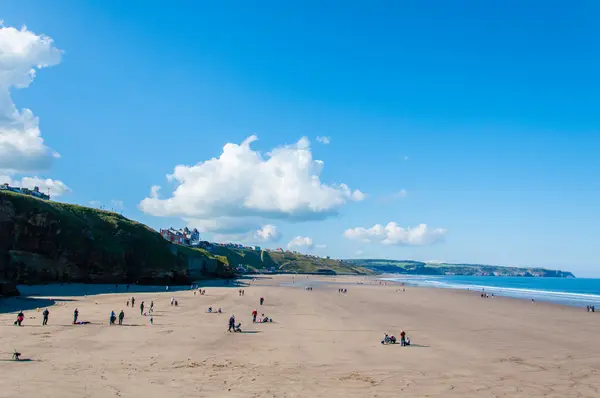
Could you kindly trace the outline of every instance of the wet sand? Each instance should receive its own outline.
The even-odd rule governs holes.
[[[479,293],[438,289],[406,287],[406,292],[397,292],[398,286],[373,284],[365,278],[323,278],[309,291],[303,290],[304,276],[295,276],[293,286],[279,286],[283,282],[292,282],[292,276],[282,276],[272,279],[263,279],[245,287],[245,297],[238,296],[236,287],[207,287],[205,296],[194,296],[190,291],[135,293],[136,308],[126,308],[127,293],[84,296],[41,298],[36,301],[0,300],[0,397],[282,397],[399,397],[600,397],[600,313],[587,313],[584,309],[503,298],[481,299]],[[400,329],[406,330],[413,343],[410,347],[379,344],[386,332],[399,336]],[[143,300],[148,306],[152,299],[155,304],[154,326],[140,313],[138,305]],[[20,304],[26,309],[24,327],[12,326],[17,314],[5,312]],[[110,310],[118,313],[122,308],[126,314],[124,326],[107,326]],[[253,324],[250,319],[253,308],[274,319],[274,324]],[[42,314],[34,309],[35,304],[52,304],[48,326],[42,327]],[[227,333],[227,319],[234,313],[245,333]],[[80,320],[93,322],[89,325],[71,325],[74,307],[80,310]],[[29,360],[18,363],[10,360],[14,348]],[[224,314],[207,314],[208,306],[223,308]],[[180,305],[174,308],[169,304],[172,294]],[[337,293],[340,287],[349,289],[347,294]],[[258,303],[262,295],[266,301],[262,308]]]

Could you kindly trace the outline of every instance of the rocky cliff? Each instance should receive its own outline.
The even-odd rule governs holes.
[[[185,248],[168,243],[155,231],[144,225],[128,219],[116,213],[74,205],[42,200],[16,193],[0,191],[0,278],[10,282],[25,283],[66,282],[109,283],[187,284],[193,280],[205,277],[231,277],[234,273],[229,265],[200,250]]]

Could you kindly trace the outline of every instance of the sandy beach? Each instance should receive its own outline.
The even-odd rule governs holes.
[[[504,298],[481,299],[477,292],[422,288],[382,285],[363,277],[320,278],[300,276],[278,276],[249,283],[242,298],[238,294],[238,287],[206,287],[206,295],[194,295],[190,292],[121,293],[60,297],[60,286],[55,287],[48,326],[42,326],[42,312],[49,299],[5,299],[0,302],[0,397],[290,397],[399,397],[600,397],[600,316],[576,308]],[[410,347],[380,344],[385,332],[398,336],[403,328],[413,341]],[[143,300],[147,307],[153,299],[155,307],[154,324],[150,325],[148,317],[140,315],[139,305]],[[125,312],[124,326],[108,326],[108,318],[112,309],[118,314],[122,308]],[[272,324],[252,324],[251,313],[254,309],[274,319]],[[227,333],[227,320],[234,313],[245,333]],[[88,325],[71,325],[73,311],[76,307]],[[26,309],[24,327],[12,326],[19,309]],[[17,349],[26,361],[10,361],[13,349]],[[135,308],[126,307],[126,300],[134,294],[136,301]],[[222,308],[223,314],[207,313],[207,307]],[[178,299],[178,307],[170,306],[171,295]],[[314,290],[306,291],[303,286],[309,281]],[[259,297],[265,297],[265,305],[259,306]],[[339,288],[349,289],[347,294],[338,293]]]

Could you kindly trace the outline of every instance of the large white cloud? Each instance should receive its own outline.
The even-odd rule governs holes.
[[[159,186],[152,187],[151,195],[140,202],[140,209],[147,213],[158,216],[178,216],[193,220],[197,224],[204,224],[213,229],[218,228],[218,223],[212,220],[226,220],[250,218],[267,219],[281,219],[291,221],[301,221],[313,219],[323,219],[336,214],[340,207],[349,201],[358,201],[364,199],[364,194],[358,190],[352,190],[345,184],[325,184],[318,178],[325,162],[313,159],[308,139],[302,138],[295,144],[275,148],[264,156],[251,148],[251,144],[258,139],[253,135],[240,144],[227,143],[219,157],[204,161],[192,166],[177,165],[173,173],[167,176],[168,180],[178,185],[166,200],[159,197]]]
[[[271,224],[267,224],[262,227],[255,232],[256,238],[264,242],[274,242],[278,241],[281,237],[281,233],[275,225]]]
[[[353,240],[361,241],[367,243],[376,242],[388,245],[411,246],[421,246],[434,244],[442,240],[446,234],[446,230],[442,228],[430,228],[425,224],[421,224],[415,227],[410,227],[404,228],[399,226],[394,222],[390,222],[385,226],[377,224],[370,228],[357,227],[349,229],[344,232],[344,237]]]
[[[287,245],[289,249],[312,250],[315,246],[311,237],[303,236],[297,236],[291,240]]]
[[[40,133],[38,118],[28,109],[18,110],[12,99],[10,90],[14,88],[27,88],[36,76],[36,70],[58,64],[61,58],[61,51],[55,47],[53,41],[50,37],[33,33],[25,27],[17,29],[0,25],[0,169],[10,174],[15,173],[49,169],[54,158],[60,155],[45,145]]]
[[[23,177],[21,180],[13,179],[9,176],[5,175],[0,175],[0,184],[8,183],[8,185],[32,189],[36,186],[39,187],[40,191],[44,193],[48,193],[54,198],[71,192],[71,189],[61,181],[57,180],[38,178],[40,177]]]

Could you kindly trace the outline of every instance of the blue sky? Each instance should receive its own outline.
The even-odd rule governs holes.
[[[600,99],[600,29],[595,21],[600,4],[592,1],[502,2],[498,1],[356,2],[228,2],[178,1],[177,6],[157,1],[3,1],[0,13],[6,27],[22,27],[53,38],[53,46],[63,51],[55,66],[40,69],[29,87],[10,91],[17,109],[29,108],[39,119],[43,143],[61,155],[48,167],[34,169],[15,164],[3,177],[17,182],[35,176],[62,182],[70,189],[58,200],[123,208],[123,214],[157,228],[190,224],[202,226],[206,238],[241,240],[281,248],[297,237],[298,249],[338,257],[391,258],[555,267],[570,270],[581,276],[600,276],[598,240],[600,236]],[[252,158],[259,151],[265,163],[275,148],[290,146],[271,164],[250,167],[234,156],[214,165],[223,175],[236,176],[225,185],[207,167],[191,167],[220,155],[228,142]],[[293,160],[308,154],[323,163],[318,188],[308,183],[316,168],[302,168]],[[165,178],[180,164],[186,182]],[[264,225],[276,226],[277,234],[255,234]],[[245,151],[241,143],[252,135],[259,137]],[[153,185],[162,186],[155,201],[150,193]],[[175,201],[168,202],[178,185],[184,185]],[[297,144],[304,136],[310,141],[310,148]],[[329,145],[318,142],[316,137],[330,137]]]

